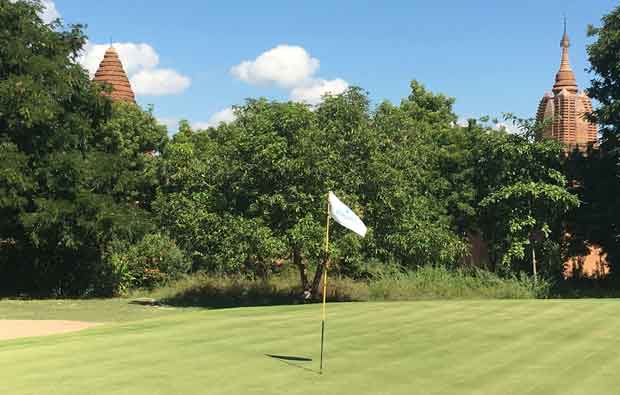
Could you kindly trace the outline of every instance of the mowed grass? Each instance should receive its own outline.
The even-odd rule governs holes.
[[[149,307],[145,299],[128,300],[121,298],[112,298],[108,299],[64,300],[0,300],[0,319],[35,320],[71,320],[104,323],[135,321],[174,314],[180,311],[175,309]]]
[[[620,385],[620,302],[613,300],[440,301],[330,304],[328,310],[325,374],[319,376],[320,305],[263,307],[211,310],[187,309],[166,309],[122,304],[128,301],[117,300],[117,307],[134,317],[118,317],[104,301],[70,302],[84,305],[83,317],[73,308],[70,316],[64,317],[61,309],[47,315],[40,312],[33,317],[48,318],[89,319],[99,303],[112,323],[78,333],[0,342],[0,374],[2,378],[2,393],[13,394],[426,394],[616,394]],[[0,318],[22,318],[52,302],[11,302],[1,301]],[[267,355],[312,358],[309,362],[272,358]]]

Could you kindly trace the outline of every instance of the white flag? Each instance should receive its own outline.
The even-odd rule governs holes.
[[[364,237],[368,229],[358,216],[347,206],[341,201],[330,191],[328,195],[330,215],[336,222],[363,237]]]

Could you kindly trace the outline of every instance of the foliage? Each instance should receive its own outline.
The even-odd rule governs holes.
[[[523,260],[525,256],[525,247],[534,242],[536,233],[540,234],[543,239],[548,239],[552,231],[551,227],[557,225],[569,210],[578,206],[579,202],[575,196],[571,194],[562,186],[537,182],[519,182],[502,188],[484,198],[481,202],[481,206],[486,210],[487,216],[505,219],[497,225],[498,230],[505,232],[509,245],[506,252],[502,258],[502,264],[509,265],[514,259]]]
[[[602,128],[605,138],[608,134],[617,135],[620,130],[620,86],[618,82],[620,78],[620,5],[602,18],[602,27],[589,26],[589,36],[594,38],[595,42],[588,46],[587,50],[591,66],[590,71],[594,73],[594,77],[588,90],[588,94],[600,103],[594,114],[596,120]]]
[[[535,282],[532,278],[526,276],[503,278],[484,270],[478,269],[465,269],[449,270],[443,267],[436,267],[426,266],[414,271],[382,277],[369,282],[370,300],[407,300],[430,299],[520,299],[543,298],[547,296],[550,288],[549,284],[543,280]]]
[[[117,291],[125,291],[132,288],[145,288],[152,289],[158,286],[162,286],[173,280],[177,279],[188,272],[191,264],[184,254],[170,238],[161,234],[146,234],[144,238],[135,244],[129,246],[121,242],[111,243],[105,259],[112,269],[116,279]]]
[[[587,93],[599,103],[592,117],[600,126],[602,138],[600,148],[584,157],[576,155],[572,158],[573,164],[568,164],[568,170],[576,180],[576,189],[584,203],[583,208],[572,218],[574,230],[578,235],[577,242],[600,245],[608,255],[608,260],[611,265],[612,274],[617,275],[619,271],[620,257],[620,201],[616,198],[620,191],[620,7],[615,7],[611,12],[604,16],[600,27],[589,26],[589,34],[595,41],[587,49],[591,65],[590,70],[594,75]]]
[[[556,140],[538,140],[536,129],[540,127],[532,121],[514,120],[523,129],[520,134],[492,133],[483,139],[479,139],[476,149],[477,161],[474,178],[479,200],[477,223],[482,234],[490,246],[492,270],[502,273],[517,273],[521,271],[532,273],[532,260],[529,259],[532,249],[539,249],[539,270],[546,276],[551,278],[560,276],[561,267],[558,263],[559,257],[555,255],[546,256],[541,252],[558,252],[552,245],[559,246],[564,236],[562,221],[568,211],[580,205],[577,197],[567,191],[567,182],[562,173],[562,163],[563,147]],[[552,243],[544,248],[545,243]]]
[[[309,298],[318,298],[323,269],[351,279],[366,280],[381,272],[410,271],[425,265],[457,269],[467,254],[470,235],[481,235],[491,245],[490,270],[507,277],[531,271],[527,256],[534,247],[539,254],[544,277],[558,276],[560,257],[565,251],[561,218],[579,202],[567,190],[561,171],[562,146],[554,142],[538,140],[540,124],[516,120],[524,130],[515,136],[473,120],[461,127],[453,110],[454,99],[428,90],[419,82],[411,81],[409,94],[397,105],[385,102],[372,109],[368,94],[355,86],[336,96],[326,96],[317,106],[252,98],[234,109],[237,120],[195,132],[186,121],[171,140],[152,112],[128,103],[112,103],[76,62],[86,38],[80,25],[65,27],[58,21],[47,25],[39,19],[40,3],[0,0],[0,241],[0,288],[5,292],[62,295],[106,295],[133,287],[155,287],[189,271],[267,281],[275,274],[293,269],[299,277],[297,291]],[[332,190],[363,219],[370,229],[364,240],[336,225],[331,228],[329,250],[325,252],[326,193]],[[599,31],[600,42],[591,47],[592,58],[606,62],[607,38],[615,23],[611,16]],[[604,76],[594,90],[614,87]],[[536,240],[530,236],[541,233],[546,237]],[[601,120],[611,113],[599,113]]]
[[[166,127],[158,123],[153,114],[153,109],[149,108],[145,111],[132,103],[116,102],[113,106],[113,110],[110,118],[96,134],[94,144],[97,150],[114,156],[114,160],[100,165],[97,188],[103,191],[110,191],[115,200],[137,206],[149,210],[159,182],[160,174],[158,154],[163,151],[168,140]]]
[[[63,295],[83,295],[104,294],[114,287],[109,270],[102,258],[107,245],[118,238],[132,244],[151,230],[153,225],[148,212],[135,206],[148,206],[154,192],[156,177],[155,157],[145,158],[143,149],[161,149],[165,133],[150,114],[135,107],[116,105],[100,94],[102,88],[90,81],[86,71],[75,62],[86,40],[80,25],[71,26],[67,31],[58,21],[48,25],[42,22],[37,13],[40,7],[39,2],[12,2],[0,0],[0,102],[0,215],[0,287],[6,292]]]
[[[299,269],[302,289],[315,294],[323,265],[316,265],[322,258],[327,190],[332,190],[358,212],[371,227],[370,233],[364,241],[338,227],[332,228],[331,261],[333,269],[355,276],[366,260],[375,258],[403,262],[432,262],[438,264],[452,264],[464,253],[465,245],[452,230],[448,211],[435,194],[438,175],[435,168],[433,136],[436,130],[448,130],[454,118],[451,108],[452,100],[440,95],[435,96],[414,81],[411,95],[398,108],[386,103],[373,115],[369,110],[367,94],[355,87],[341,95],[328,97],[313,110],[302,104],[269,102],[263,99],[247,101],[246,105],[236,108],[237,119],[233,123],[199,132],[186,128],[175,137],[164,153],[165,181],[155,205],[161,222],[193,257],[195,270],[204,269],[224,273],[236,273],[253,276],[268,272],[274,264],[288,261]],[[311,266],[318,266],[313,280],[309,277]]]

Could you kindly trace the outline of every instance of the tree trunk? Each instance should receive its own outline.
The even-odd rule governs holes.
[[[534,246],[532,243],[532,261],[533,271],[534,283],[537,284],[537,267],[536,256]]]
[[[321,293],[320,288],[325,266],[328,266],[329,262],[328,258],[326,257],[321,264],[318,265],[316,270],[312,284],[311,291],[311,296],[313,300],[318,300]]]
[[[292,256],[293,258],[293,264],[297,266],[299,271],[302,291],[302,296],[303,301],[307,301],[311,299],[312,293],[310,285],[308,281],[308,276],[307,263],[303,259],[300,250],[294,247]]]
[[[303,258],[301,253],[298,249],[294,249],[292,254],[293,264],[297,266],[299,271],[302,291],[302,295],[301,296],[304,302],[316,301],[320,300],[321,292],[321,282],[325,267],[329,265],[329,261],[327,257],[318,265],[315,273],[312,282],[309,282],[308,277],[308,264]]]

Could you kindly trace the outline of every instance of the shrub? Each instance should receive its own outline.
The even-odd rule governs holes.
[[[116,282],[118,291],[124,291],[130,288],[146,288],[150,289],[167,284],[172,280],[178,279],[190,270],[190,262],[174,241],[162,234],[148,234],[136,244],[128,246],[120,241],[110,245],[107,258],[110,268],[112,281]]]
[[[449,270],[443,267],[426,266],[410,272],[384,276],[375,280],[370,283],[370,299],[375,300],[401,300],[424,299],[521,299],[543,297],[547,296],[550,286],[544,281],[540,280],[536,282],[532,279],[524,275],[518,278],[501,278],[490,272],[479,269],[463,269]]]
[[[268,280],[254,280],[239,276],[211,276],[204,273],[200,273],[182,279],[152,293],[148,295],[155,298],[161,303],[174,306],[223,307],[253,306],[268,305],[291,304],[300,303],[300,291],[296,281],[289,277],[281,278],[274,277]]]

